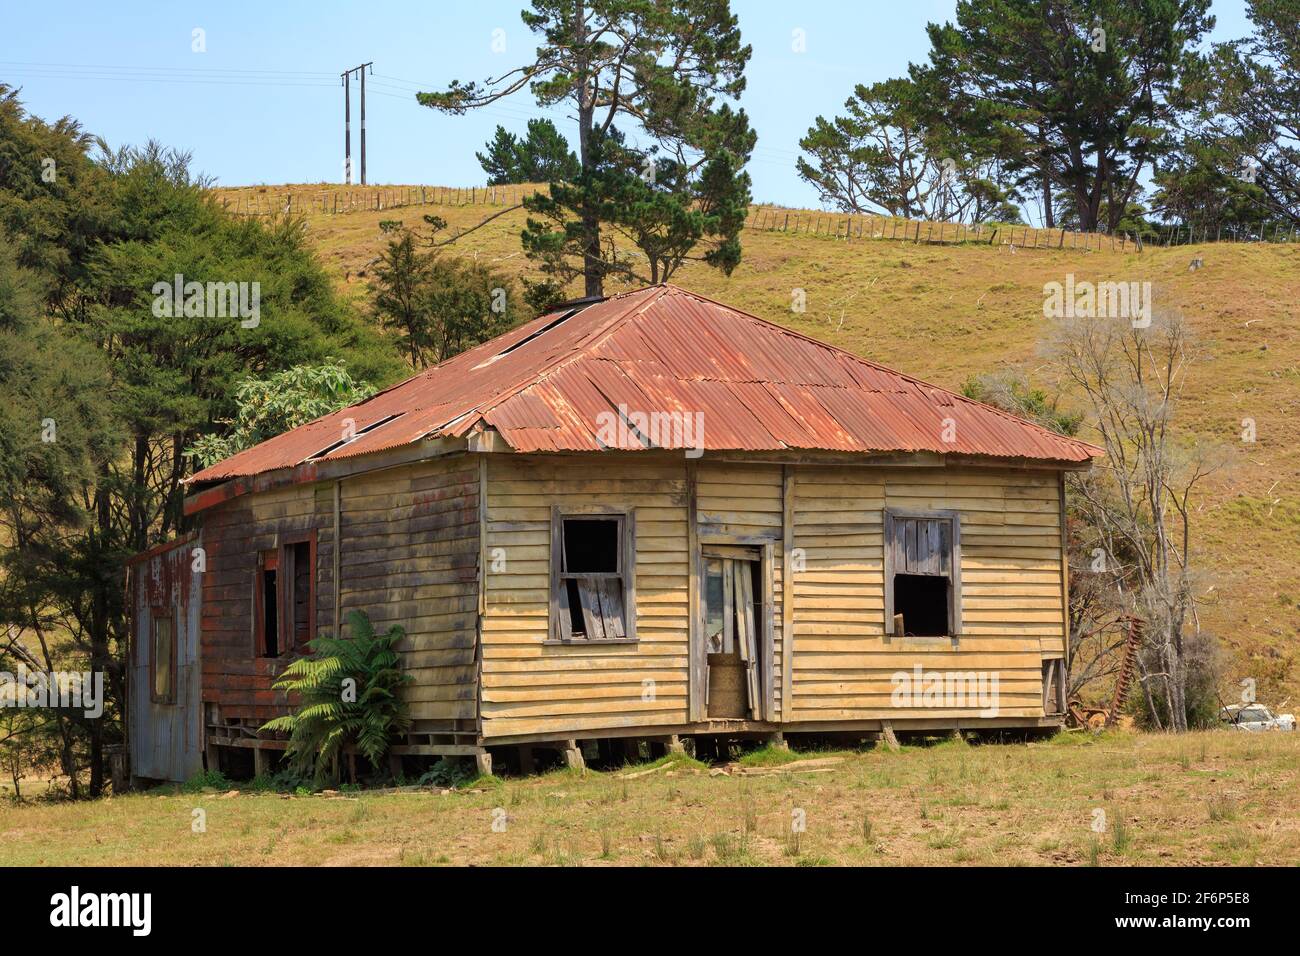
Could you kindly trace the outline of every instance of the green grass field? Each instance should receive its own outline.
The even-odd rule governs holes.
[[[1300,734],[1249,734],[1218,730],[1177,737],[1120,732],[1063,734],[1043,742],[980,744],[947,741],[932,746],[784,754],[760,750],[734,763],[709,767],[684,759],[608,772],[559,771],[526,778],[478,781],[463,791],[305,795],[169,788],[86,803],[0,804],[0,865],[675,865],[1198,865],[1202,864],[1293,865],[1300,856]]]

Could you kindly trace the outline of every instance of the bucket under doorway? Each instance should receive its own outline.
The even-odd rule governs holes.
[[[760,719],[762,714],[761,696],[763,665],[759,625],[763,619],[761,562],[758,556],[743,548],[706,548],[703,553],[705,610],[704,635],[706,654],[706,714],[709,719]]]

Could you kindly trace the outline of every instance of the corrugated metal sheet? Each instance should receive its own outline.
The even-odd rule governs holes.
[[[604,448],[602,426],[622,408],[632,413],[702,414],[704,450],[815,450],[861,452],[931,452],[1070,462],[1086,462],[1100,450],[713,301],[672,286],[659,286],[611,297],[568,316],[546,315],[353,406],[260,444],[196,474],[190,482],[209,482],[394,448],[426,438],[464,434],[487,427],[495,428],[509,446],[519,451],[590,451]],[[629,450],[648,447],[634,432],[613,443]],[[660,432],[656,447],[673,448],[686,444]],[[340,445],[350,425],[357,437]]]
[[[173,542],[136,556],[130,563],[131,632],[128,659],[128,731],[132,775],[153,779],[183,781],[202,769],[203,733],[201,718],[201,666],[200,657],[201,575],[192,571],[193,550],[202,543],[196,537]],[[169,615],[175,638],[175,702],[155,703],[151,697],[152,628],[154,615]]]

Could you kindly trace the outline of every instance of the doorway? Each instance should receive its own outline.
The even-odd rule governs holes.
[[[764,607],[762,554],[755,548],[723,546],[706,546],[702,549],[703,599],[703,639],[706,658],[705,677],[705,716],[709,719],[764,719],[763,699],[769,662],[765,658],[770,652],[764,639],[764,629],[769,609]]]

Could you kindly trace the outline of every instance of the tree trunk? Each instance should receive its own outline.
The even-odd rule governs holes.
[[[1055,220],[1053,204],[1053,198],[1050,178],[1045,167],[1042,179],[1042,196],[1045,218],[1045,227],[1050,230],[1055,228]]]
[[[590,205],[590,197],[584,192],[584,201],[581,217],[583,236],[583,265],[585,296],[592,297],[603,296],[603,277],[600,258],[600,225],[597,211]],[[590,173],[593,160],[590,143],[594,124],[594,93],[584,48],[579,58],[579,66],[574,80],[578,102],[580,164],[584,173]],[[575,0],[575,44],[583,49],[587,42],[584,0]]]

